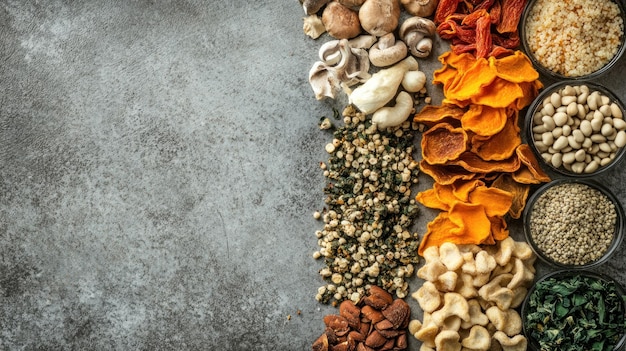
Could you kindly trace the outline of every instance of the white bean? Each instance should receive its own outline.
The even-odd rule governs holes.
[[[561,96],[558,92],[554,92],[550,97],[550,101],[552,105],[556,108],[560,107],[562,105],[561,100]]]
[[[623,112],[619,106],[615,103],[611,103],[610,106],[612,116],[616,118],[623,118]]]
[[[626,132],[623,130],[622,130],[617,133],[617,134],[614,141],[615,145],[620,148],[626,146]]]
[[[560,137],[556,139],[558,140],[553,141],[552,147],[556,150],[559,151],[563,149],[569,145],[569,142],[567,137],[563,136]]]

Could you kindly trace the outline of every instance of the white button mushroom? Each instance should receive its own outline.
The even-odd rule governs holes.
[[[396,39],[393,33],[388,33],[380,38],[369,50],[369,59],[372,64],[377,67],[384,67],[392,65],[398,62],[406,57],[408,53],[407,47],[405,43]]]
[[[409,18],[403,22],[399,30],[399,36],[407,45],[412,55],[422,58],[429,56],[432,49],[433,43],[432,38],[435,36],[436,26],[434,22],[426,18],[416,16]]]

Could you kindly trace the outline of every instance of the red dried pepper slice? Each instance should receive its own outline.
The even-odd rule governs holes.
[[[496,0],[493,5],[489,11],[489,13],[492,19],[492,24],[497,25],[501,22],[502,14],[502,6],[500,0]]]
[[[455,13],[458,7],[460,0],[440,0],[437,7],[434,18],[434,22],[437,24],[444,22],[449,16]]]
[[[487,15],[479,18],[476,23],[476,52],[475,56],[478,58],[484,58],[488,57],[489,53],[491,52],[492,46],[491,23],[491,19],[489,15]]]
[[[495,29],[500,33],[512,33],[517,31],[517,27],[522,13],[526,4],[526,0],[502,0],[502,14],[501,21]]]

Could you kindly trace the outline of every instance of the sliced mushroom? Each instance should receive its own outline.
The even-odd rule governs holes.
[[[354,48],[369,50],[377,40],[377,37],[370,35],[360,35],[360,36],[350,39],[349,42],[351,47]]]
[[[316,62],[309,72],[309,81],[315,93],[316,99],[320,100],[326,97],[334,99],[338,90],[348,88],[358,83],[361,83],[370,78],[369,69],[370,65],[368,56],[366,50],[352,48],[347,39],[329,41],[321,46],[319,52],[320,61]]]
[[[433,40],[436,30],[436,26],[433,21],[419,16],[415,16],[409,18],[403,22],[399,30],[400,39],[405,42],[413,56],[423,58],[429,56],[432,50],[433,44]]]
[[[303,30],[305,34],[313,39],[319,38],[326,30],[324,26],[320,17],[314,14],[303,18]]]
[[[372,64],[377,67],[383,67],[393,65],[406,57],[408,53],[407,47],[405,43],[396,39],[393,33],[388,33],[380,38],[369,50],[369,59]]]

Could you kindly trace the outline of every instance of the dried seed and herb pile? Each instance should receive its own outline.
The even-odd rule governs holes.
[[[417,253],[419,242],[418,234],[409,231],[418,213],[418,207],[411,195],[411,185],[417,182],[418,163],[412,158],[415,126],[408,122],[397,128],[379,131],[363,113],[357,112],[352,106],[343,110],[344,124],[333,132],[334,139],[325,147],[330,156],[328,162],[320,164],[328,183],[324,190],[326,205],[322,213],[316,213],[324,222],[324,228],[317,232],[319,250],[314,253],[315,258],[323,257],[325,265],[320,271],[320,275],[326,280],[326,284],[318,289],[316,299],[322,303],[337,302],[349,299],[356,303],[362,298],[373,284],[401,298],[407,296],[408,284],[405,279],[414,274],[415,265],[419,259]]]

